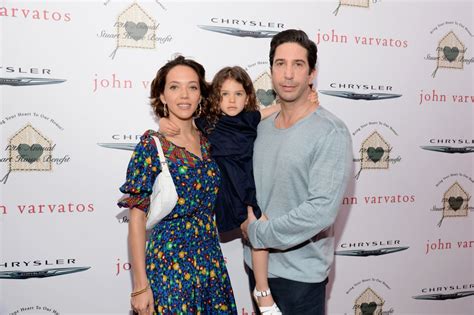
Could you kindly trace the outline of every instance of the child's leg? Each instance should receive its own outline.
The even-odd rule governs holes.
[[[257,301],[258,306],[262,314],[264,313],[270,315],[282,315],[271,294],[268,282],[268,260],[269,254],[268,250],[264,249],[252,249],[252,267],[254,275],[256,285],[254,290],[252,293]],[[248,205],[247,209],[249,217],[253,211],[252,207]],[[258,220],[267,220],[264,215]]]
[[[256,283],[256,290],[260,291],[264,291],[269,289],[268,279],[267,274],[268,276],[268,250],[262,249],[258,250],[256,249],[252,249],[252,262],[253,272],[255,277]],[[258,306],[272,306],[274,303],[273,297],[270,295],[263,297],[258,297]]]

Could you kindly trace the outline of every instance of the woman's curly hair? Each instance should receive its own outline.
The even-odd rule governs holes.
[[[209,85],[205,80],[205,70],[203,66],[194,60],[188,59],[182,56],[179,56],[168,62],[160,68],[151,84],[150,103],[155,114],[159,117],[168,117],[170,113],[165,113],[164,109],[164,105],[159,96],[164,93],[166,82],[166,78],[171,69],[177,66],[186,66],[194,70],[198,76],[201,96],[201,116],[204,111],[204,109],[208,107]],[[199,115],[199,109],[197,111]]]

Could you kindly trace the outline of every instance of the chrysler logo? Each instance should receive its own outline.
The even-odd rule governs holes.
[[[86,271],[92,267],[68,267],[66,268],[50,268],[37,271],[22,271],[18,270],[12,271],[6,271],[0,272],[0,279],[19,279],[40,278],[44,278],[64,275],[79,272]]]

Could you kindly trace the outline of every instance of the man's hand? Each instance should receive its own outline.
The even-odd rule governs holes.
[[[247,218],[241,225],[241,229],[242,235],[244,239],[248,240],[248,226],[253,222],[257,220],[257,219],[253,211],[253,209],[251,206],[247,206],[248,213],[248,217]]]

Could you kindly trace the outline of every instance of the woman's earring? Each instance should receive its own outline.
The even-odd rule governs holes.
[[[198,110],[197,108],[196,116],[200,116],[202,111],[202,107],[201,103],[202,99],[201,99],[198,105]]]
[[[168,111],[167,104],[165,103],[163,103],[163,107],[164,105],[163,109],[164,117],[167,117],[168,115]]]

